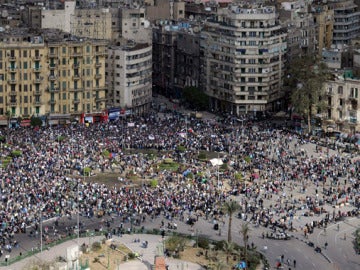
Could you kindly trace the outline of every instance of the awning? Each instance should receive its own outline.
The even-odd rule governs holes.
[[[25,127],[26,127],[30,126],[31,122],[31,120],[22,120],[20,124],[20,126]]]

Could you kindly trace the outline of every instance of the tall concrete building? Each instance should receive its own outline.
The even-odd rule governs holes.
[[[70,32],[71,30],[71,19],[74,14],[75,14],[76,2],[75,0],[71,1],[72,0],[68,0],[64,2],[64,8],[62,9],[48,9],[42,10],[41,14],[42,18],[41,23],[42,28],[50,28],[59,29],[66,32]]]
[[[74,38],[67,33],[56,30],[44,30],[40,32],[32,33],[25,29],[19,29],[8,32],[2,32],[0,36],[0,79],[0,115],[6,115],[8,111],[12,117],[25,117],[37,116],[50,118],[54,115],[58,115],[57,120],[64,118],[69,119],[73,117],[79,119],[80,114],[100,112],[105,108],[105,59],[107,42],[100,40]]]
[[[121,8],[119,11],[120,36],[124,39],[132,40],[137,43],[151,43],[152,37],[152,32],[150,26],[150,22],[146,19],[145,15],[146,9],[141,7],[135,8]]]
[[[155,91],[160,93],[166,96],[170,96],[174,97],[176,96],[174,87],[175,79],[176,52],[177,32],[176,26],[169,25],[165,22],[161,22],[161,23],[153,28],[153,83],[155,87]]]
[[[74,13],[70,18],[70,28],[71,34],[81,37],[85,37],[97,39],[105,39],[110,40],[112,37],[112,14],[109,9],[105,8],[100,9],[76,9]]]
[[[317,5],[312,7],[312,13],[314,17],[315,28],[316,34],[316,50],[319,55],[321,55],[323,49],[329,49],[333,42],[334,16],[334,10],[328,8],[328,6]]]
[[[278,22],[275,7],[258,5],[234,5],[229,8],[219,9],[214,20],[209,20],[205,23],[202,35],[203,43],[206,48],[204,57],[206,65],[206,92],[210,98],[210,105],[212,109],[226,112],[236,115],[252,112],[263,112],[267,110],[273,110],[280,106],[283,95],[281,90],[284,73],[284,67],[286,48],[286,30],[281,27]]]
[[[342,1],[335,1],[328,3],[328,6],[334,10],[334,19],[333,40],[333,44],[337,45],[338,44],[342,45],[343,44],[347,45],[351,44],[351,40],[359,36],[360,34],[360,11],[358,5],[355,4],[353,0],[344,0]]]
[[[309,12],[309,4],[304,0],[294,0],[292,1],[282,1],[279,7],[279,19],[283,27],[287,29],[287,57],[290,62],[294,57],[298,57],[299,55],[312,54],[315,52],[315,26],[313,16],[313,14]]]
[[[120,46],[110,46],[108,50],[108,57],[106,63],[107,67],[106,76],[107,79],[108,97],[109,102],[108,107],[120,107],[127,110],[131,110],[135,114],[142,114],[150,109],[152,98],[152,45],[148,43],[136,43],[129,40],[127,44]]]

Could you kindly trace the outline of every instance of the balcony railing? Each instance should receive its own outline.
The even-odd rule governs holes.
[[[47,91],[52,92],[59,92],[60,89],[57,87],[47,87]]]

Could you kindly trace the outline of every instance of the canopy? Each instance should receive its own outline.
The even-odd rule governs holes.
[[[214,166],[219,166],[223,164],[223,161],[221,159],[217,158],[214,158],[210,160],[210,163]]]

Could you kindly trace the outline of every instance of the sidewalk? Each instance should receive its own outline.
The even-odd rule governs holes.
[[[162,252],[163,242],[162,237],[158,235],[144,234],[138,235],[140,234],[128,235],[127,234],[120,237],[115,236],[113,240],[119,241],[125,245],[135,253],[141,254],[141,259],[130,261],[120,265],[122,269],[133,270],[150,270],[149,266],[153,264],[155,255],[157,255]],[[30,257],[8,266],[0,267],[0,270],[21,270],[35,262],[51,262],[60,256],[66,258],[67,248],[77,245],[77,239],[68,241],[37,254],[34,256]],[[169,266],[169,270],[187,269],[190,270],[201,270],[203,268],[197,264],[189,262],[167,258],[165,263]],[[100,241],[105,238],[103,236],[92,237],[92,242]],[[142,241],[148,241],[148,247],[143,249],[142,245]],[[84,242],[88,242],[88,237],[84,238],[80,238],[80,244]],[[140,239],[140,242],[134,242],[134,239]]]

